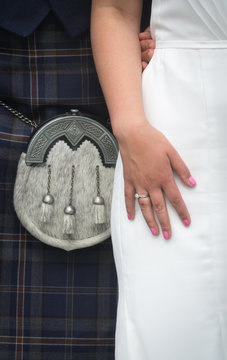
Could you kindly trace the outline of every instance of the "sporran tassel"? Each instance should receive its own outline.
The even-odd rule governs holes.
[[[104,200],[101,196],[96,196],[93,201],[95,212],[95,224],[102,224],[106,223],[106,214]]]
[[[63,234],[70,235],[72,235],[74,233],[75,229],[74,230],[75,218],[75,209],[74,207],[69,205],[64,209],[64,213],[63,230]]]
[[[96,181],[97,191],[97,195],[93,200],[94,208],[95,224],[105,224],[106,222],[106,212],[104,199],[100,194],[100,178],[99,171],[99,167],[97,164],[96,169]]]
[[[41,208],[41,222],[45,223],[49,223],[53,215],[53,208],[54,198],[50,193],[51,172],[51,165],[48,165],[48,175],[47,190],[47,194],[43,196]]]
[[[53,213],[53,204],[54,200],[52,196],[53,195],[48,194],[43,197],[43,200],[41,208],[41,221],[44,223],[49,223],[52,217]]]
[[[74,225],[75,227],[75,215],[76,211],[74,206],[72,206],[73,187],[74,183],[75,170],[75,166],[73,165],[72,166],[71,184],[70,191],[69,205],[65,207],[64,211],[63,228],[63,234],[68,235],[73,235],[75,230]]]

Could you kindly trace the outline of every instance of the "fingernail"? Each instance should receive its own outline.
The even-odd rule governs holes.
[[[129,220],[133,219],[132,218],[132,216],[128,213],[127,215]]]
[[[153,235],[157,235],[157,230],[155,228],[151,227],[150,229]]]
[[[164,238],[167,239],[169,238],[169,236],[168,232],[164,231],[163,234]]]
[[[190,178],[188,179],[190,183],[190,184],[195,185],[196,185],[196,183],[195,179],[191,176],[192,177],[188,177]]]
[[[187,228],[190,224],[190,223],[186,218],[184,221],[183,219],[183,223]]]

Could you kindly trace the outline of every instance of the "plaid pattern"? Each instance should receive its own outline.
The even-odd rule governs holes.
[[[114,359],[114,339],[117,298],[117,282],[110,239],[94,247],[78,250],[68,253],[62,250],[45,245],[30,235],[19,222],[13,208],[13,189],[18,159],[22,151],[26,151],[26,147],[31,131],[29,126],[21,122],[0,106],[0,254],[1,258],[0,279],[0,360],[7,360],[76,360],[105,360]],[[56,18],[51,13],[32,35],[27,38],[23,38],[3,30],[0,31],[0,97],[7,103],[39,123],[53,116],[66,112],[72,107],[101,117],[106,121],[108,114],[96,75],[91,53],[89,34],[85,33],[75,39],[70,38]]]

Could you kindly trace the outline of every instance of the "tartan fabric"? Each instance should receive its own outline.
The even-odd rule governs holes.
[[[4,108],[0,107],[0,254],[1,258],[0,279],[0,360],[7,360],[72,360],[107,360],[114,359],[114,339],[117,298],[117,281],[110,239],[98,245],[68,253],[62,250],[45,245],[30,235],[22,226],[17,218],[13,208],[13,189],[18,159],[22,151],[26,151],[26,147],[31,131],[29,126],[21,122]],[[24,38],[0,29],[0,97],[7,103],[39,123],[53,116],[61,114],[73,107],[85,112],[94,114],[107,122],[108,115],[93,63],[88,31],[72,40],[53,14],[50,14],[31,36]]]

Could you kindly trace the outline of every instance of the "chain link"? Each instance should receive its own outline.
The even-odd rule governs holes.
[[[97,165],[96,168],[96,178],[97,192],[97,196],[100,196],[100,178],[99,169],[99,165]]]
[[[38,124],[34,121],[33,121],[30,119],[29,119],[23,115],[23,114],[12,108],[6,104],[1,100],[0,101],[0,105],[1,105],[10,112],[17,117],[23,122],[35,128],[39,127],[38,126]]]
[[[50,194],[50,190],[51,176],[51,166],[49,163],[48,168],[48,175],[47,190],[47,194]]]
[[[69,201],[69,205],[72,205],[73,191],[74,182],[75,172],[75,165],[72,165],[71,181],[70,192]]]

